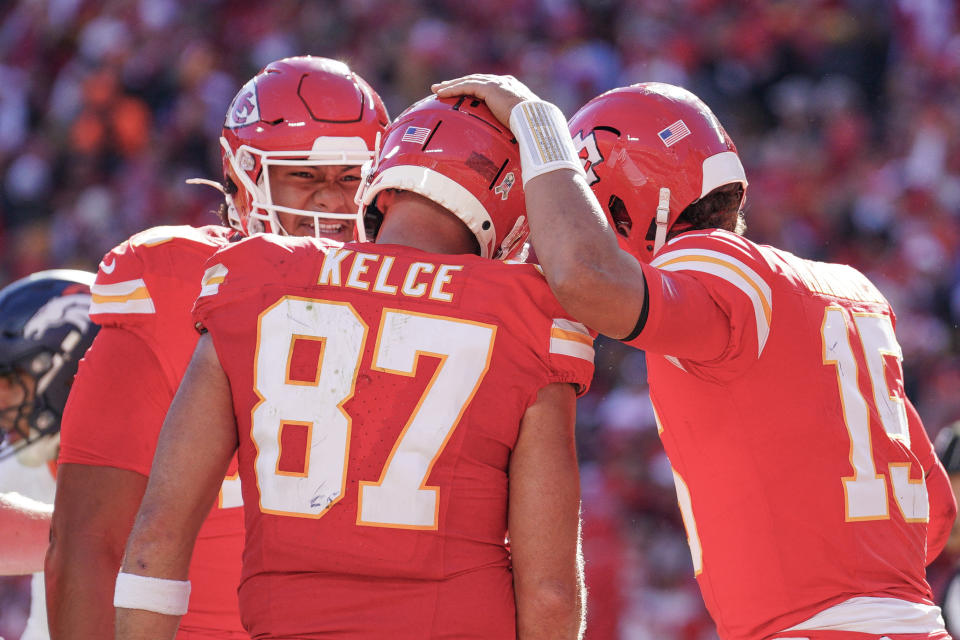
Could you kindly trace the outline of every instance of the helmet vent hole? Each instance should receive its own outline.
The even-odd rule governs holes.
[[[615,195],[611,195],[607,205],[609,212],[614,224],[615,230],[618,234],[624,237],[629,237],[632,227],[632,221],[627,211],[626,205],[622,199]]]
[[[443,123],[443,120],[439,120],[422,145],[421,150],[425,150],[430,143],[432,139]]]
[[[651,221],[647,231],[644,239],[649,242],[655,240],[656,234],[656,220],[654,217]]]

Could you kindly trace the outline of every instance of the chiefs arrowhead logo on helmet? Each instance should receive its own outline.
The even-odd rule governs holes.
[[[227,115],[224,127],[230,129],[242,127],[251,123],[259,120],[260,116],[256,90],[256,78],[249,81],[241,88],[227,112]]]
[[[573,137],[574,146],[582,160],[588,185],[592,185],[599,181],[599,178],[593,169],[604,160],[598,148],[595,135],[592,131],[585,136],[583,135],[583,131],[578,131]]]

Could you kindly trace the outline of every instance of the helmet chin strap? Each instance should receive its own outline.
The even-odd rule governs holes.
[[[217,190],[222,194],[225,193],[224,190],[223,185],[215,181],[202,178],[190,178],[185,180],[185,184],[198,185],[204,185],[209,186]]]
[[[666,187],[662,187],[659,192],[659,203],[657,208],[656,221],[656,230],[653,254],[655,255],[665,244],[668,229],[669,213],[670,189]]]
[[[365,213],[367,206],[364,195],[377,170],[379,162],[381,139],[381,131],[376,134],[373,154],[372,158],[366,162],[361,167],[361,182],[354,196],[354,201],[358,208],[356,220],[356,233],[358,242],[367,242],[365,219]],[[375,238],[369,238],[371,242]]]
[[[190,178],[185,180],[185,184],[198,185],[204,185],[209,186],[217,190],[224,195],[227,208],[227,222],[232,229],[242,232],[244,231],[243,226],[238,214],[234,200],[231,194],[226,193],[222,184],[215,181],[202,178]]]

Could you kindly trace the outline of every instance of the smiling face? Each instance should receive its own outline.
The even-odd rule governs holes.
[[[296,165],[292,166],[272,165],[268,167],[270,189],[273,205],[313,212],[350,214],[356,212],[357,207],[353,199],[361,180],[359,165]],[[277,211],[277,217],[284,230],[291,236],[317,236],[345,242],[354,239],[355,223],[352,219],[321,218],[317,221],[313,216]],[[317,226],[315,234],[315,219]]]

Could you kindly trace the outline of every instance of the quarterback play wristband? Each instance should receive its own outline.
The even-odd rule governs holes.
[[[585,173],[569,132],[566,120],[558,107],[548,102],[536,100],[528,100],[518,104],[512,109],[510,117],[510,128],[518,142],[521,157],[522,177],[524,185],[531,179],[542,174],[561,169],[571,169],[582,175]]]
[[[121,572],[117,576],[113,605],[118,608],[139,609],[167,615],[182,616],[187,612],[191,586],[189,581],[181,581],[157,578]]]

